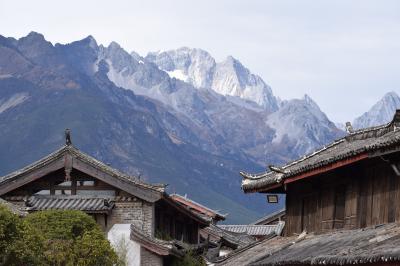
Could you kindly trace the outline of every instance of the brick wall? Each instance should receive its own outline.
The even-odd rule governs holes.
[[[142,229],[144,233],[150,236],[153,236],[154,232],[153,228],[154,222],[153,204],[149,203],[137,198],[133,198],[123,199],[116,199],[115,205],[109,218],[107,224],[107,228],[109,229],[115,224],[133,224],[137,227]]]
[[[142,247],[140,252],[141,254],[141,266],[162,266],[163,264],[163,258],[160,256],[156,254],[152,253],[146,249]]]

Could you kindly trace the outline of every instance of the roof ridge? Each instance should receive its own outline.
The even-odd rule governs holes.
[[[0,183],[1,183],[11,178],[19,175],[20,174],[30,170],[30,169],[39,164],[43,164],[47,162],[47,160],[54,159],[52,158],[58,155],[61,155],[68,147],[69,146],[65,145],[64,146],[49,154],[43,157],[20,169],[18,169],[4,176],[1,176],[0,179]]]
[[[112,167],[89,155],[83,152],[75,147],[71,145],[69,145],[67,149],[76,155],[81,157],[79,158],[86,160],[87,162],[91,162],[100,167],[104,170],[108,171],[114,175],[117,175],[135,183],[135,184],[140,185],[146,188],[150,189],[154,189],[160,192],[164,192],[165,186],[165,185],[147,183],[140,180],[137,177],[125,174],[119,170]]]
[[[175,196],[182,198],[186,200],[203,208],[204,208],[209,211],[214,212],[214,213],[223,217],[225,217],[229,214],[223,214],[219,212],[216,210],[215,210],[203,205],[202,204],[190,199],[191,198],[188,198],[176,193],[174,193],[169,196],[173,198]]]
[[[55,151],[24,167],[16,170],[4,176],[0,177],[0,184],[9,180],[17,177],[22,174],[26,173],[33,170],[37,167],[45,164],[52,160],[56,159],[61,156],[68,152],[73,156],[75,156],[82,160],[95,166],[100,168],[115,177],[119,177],[128,181],[132,182],[137,185],[143,188],[153,190],[162,193],[165,191],[165,185],[151,184],[144,182],[133,176],[128,175],[116,169],[109,166],[95,158],[83,152],[71,144],[65,145]]]

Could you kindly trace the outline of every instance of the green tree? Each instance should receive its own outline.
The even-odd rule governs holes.
[[[14,242],[20,237],[19,224],[20,222],[18,216],[9,211],[7,207],[0,204],[0,264],[5,264],[9,260],[10,256],[11,248]]]
[[[58,265],[62,266],[77,265],[87,266],[102,265],[109,266],[121,264],[115,252],[99,227],[93,219],[88,215],[79,211],[43,211],[30,214],[26,217],[21,219],[4,207],[0,206],[0,265]]]

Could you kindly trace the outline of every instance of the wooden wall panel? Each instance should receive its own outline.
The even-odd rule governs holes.
[[[395,222],[400,222],[400,177],[392,173],[391,175],[393,176],[394,182],[394,198],[395,204],[394,202],[395,211],[394,209],[395,215]]]
[[[291,235],[301,233],[302,229],[306,228],[308,232],[325,232],[330,230],[343,228],[348,229],[361,228],[395,221],[400,223],[400,177],[396,176],[388,163],[382,160],[377,160],[358,166],[354,166],[338,170],[334,172],[321,177],[302,181],[303,182],[292,183],[287,192],[287,232]],[[344,192],[341,194],[337,192]]]
[[[321,227],[321,231],[325,231],[330,230],[333,228],[334,210],[334,193],[333,189],[326,188],[322,190],[321,206],[322,212]]]
[[[346,186],[346,190],[345,211],[345,215],[344,228],[348,229],[352,229],[357,227],[357,211],[358,197],[359,189],[358,184],[359,186],[358,177],[353,175],[353,179]]]
[[[387,186],[388,192],[388,222],[395,222],[396,218],[396,211],[397,205],[396,196],[396,192],[398,188],[396,182],[397,184],[397,179],[395,175],[389,171],[386,171],[386,172],[388,176],[388,188]]]

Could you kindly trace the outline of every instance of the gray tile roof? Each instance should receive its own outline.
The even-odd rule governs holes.
[[[0,184],[13,179],[18,178],[22,174],[29,172],[41,167],[58,158],[61,158],[65,153],[69,153],[75,157],[76,157],[115,177],[120,179],[127,180],[143,187],[156,190],[164,193],[165,185],[149,184],[139,180],[138,178],[127,175],[113,168],[90,156],[84,153],[71,145],[65,145],[54,152],[31,164],[23,168],[17,170],[5,176],[0,177]]]
[[[175,240],[168,240],[170,241],[163,240],[144,234],[143,230],[137,227],[132,224],[131,227],[130,239],[140,244],[140,246],[144,248],[153,253],[157,254],[161,256],[168,256],[170,255],[178,257],[182,257],[187,252],[192,251],[196,252],[204,250],[205,245],[201,244],[191,244],[185,243],[181,241]]]
[[[216,266],[240,266],[249,265],[249,263],[262,259],[268,254],[272,254],[280,250],[284,246],[289,244],[293,242],[297,237],[282,237],[271,235],[271,236],[266,238],[266,239],[255,242],[245,247],[235,250],[227,255],[228,256],[220,257],[214,261]]]
[[[246,246],[256,241],[257,240],[253,237],[245,233],[237,233],[222,229],[221,227],[211,224],[210,226],[203,229],[201,229],[201,235],[206,237],[206,239],[208,234],[215,236],[218,236],[220,240],[222,240],[226,241],[234,246],[238,247],[238,248]]]
[[[36,195],[28,198],[26,202],[27,210],[30,211],[53,210],[80,210],[89,213],[107,213],[112,210],[114,206],[114,202],[113,198],[76,196],[72,195],[67,196],[51,195]]]
[[[186,206],[192,210],[193,211],[198,213],[204,217],[205,219],[210,218],[216,220],[225,220],[225,219],[228,214],[223,214],[216,210],[211,209],[193,200],[188,198],[186,195],[184,196],[175,193],[168,196],[172,197],[171,198],[180,203]]]
[[[312,234],[308,235],[287,237],[272,237],[252,244],[246,247],[236,250],[224,258],[220,258],[215,264],[217,266],[227,265],[232,266],[244,266],[248,265],[259,266],[294,265],[339,265],[364,264],[371,263],[375,265],[381,265],[378,263],[393,263],[389,265],[399,265],[400,259],[400,224],[391,223],[368,228],[351,230],[342,230],[316,235]]]
[[[297,264],[308,265],[341,265],[390,262],[397,262],[396,266],[400,260],[400,226],[397,224],[387,224],[370,228],[351,230],[344,230],[318,235],[308,235],[302,239],[281,247],[278,252],[268,252],[268,243],[264,244],[265,250],[265,257],[248,264],[257,266],[266,265],[293,265]]]
[[[360,155],[366,155],[370,156],[375,152],[385,148],[400,145],[400,110],[397,110],[392,122],[382,126],[368,128],[356,131],[314,152],[287,164],[281,167],[270,167],[271,170],[263,173],[255,174],[251,174],[244,172],[240,172],[243,177],[242,188],[245,192],[252,192],[260,190],[276,184],[280,184],[284,179],[340,161]]]
[[[273,234],[280,235],[283,229],[285,223],[282,221],[277,224],[273,225],[218,225],[218,227],[224,230],[236,233],[245,233],[249,235],[256,236],[265,236]]]
[[[165,190],[165,185],[159,184],[150,184],[142,181],[135,177],[127,175],[107,165],[84,153],[71,145],[66,145],[56,151],[37,161],[25,167],[0,178],[0,189],[4,192],[8,192],[9,187],[13,187],[21,181],[23,186],[23,180],[24,176],[30,176],[34,179],[37,177],[33,174],[53,164],[57,164],[60,168],[64,167],[64,162],[65,158],[70,157],[80,163],[93,169],[102,176],[107,176],[110,182],[118,184],[119,188],[127,191],[134,195],[149,201],[153,202],[161,198]]]
[[[276,219],[278,219],[286,214],[286,209],[284,208],[269,214],[257,220],[250,224],[257,225],[267,224],[270,222]]]

